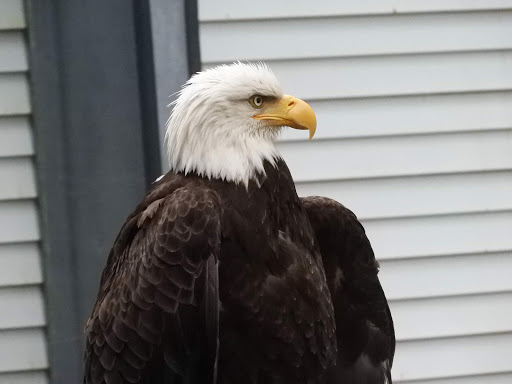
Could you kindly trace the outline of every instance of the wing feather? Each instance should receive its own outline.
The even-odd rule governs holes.
[[[363,227],[352,212],[336,201],[323,197],[314,196],[301,199],[318,241],[335,312],[338,347],[338,361],[332,382],[370,383],[375,384],[391,383],[391,369],[395,346],[395,338],[392,318],[386,298],[378,278],[378,264]]]
[[[86,327],[86,344],[84,384],[119,383],[159,383],[188,382],[192,376],[204,375],[208,382],[214,383],[218,338],[218,255],[220,243],[220,208],[215,193],[202,188],[182,187],[169,194],[145,203],[131,216],[121,230],[111,252],[102,277],[100,290],[96,304]],[[201,354],[195,357],[191,351]]]

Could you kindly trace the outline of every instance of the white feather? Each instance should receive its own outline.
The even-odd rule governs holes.
[[[269,128],[263,122],[252,118],[257,112],[248,101],[250,97],[256,94],[281,98],[283,94],[280,84],[270,69],[264,64],[246,64],[238,62],[231,65],[223,65],[196,74],[185,84],[176,101],[167,126],[166,135],[167,150],[171,169],[177,172],[189,173],[193,172],[208,178],[217,178],[247,185],[250,179],[260,172],[264,172],[263,165],[265,159],[274,164],[279,154],[274,143],[280,129],[276,127]]]

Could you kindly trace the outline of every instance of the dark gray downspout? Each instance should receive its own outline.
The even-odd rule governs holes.
[[[52,1],[26,0],[28,20],[31,86],[41,215],[42,242],[48,330],[48,351],[50,359],[50,383],[82,383],[83,328],[90,313],[97,293],[100,274],[115,236],[125,218],[142,197],[148,185],[160,172],[163,156],[160,151],[160,144],[168,114],[169,97],[189,77],[189,56],[199,63],[198,56],[190,56],[194,50],[187,45],[187,28],[184,0],[90,0],[58,0]]]

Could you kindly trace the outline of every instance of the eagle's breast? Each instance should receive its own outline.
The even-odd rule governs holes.
[[[276,167],[267,164],[265,178],[247,187],[234,185],[219,190],[225,209],[222,224],[223,229],[219,272],[221,305],[220,324],[219,382],[244,382],[243,378],[265,378],[259,382],[302,381],[309,375],[314,382],[321,379],[327,367],[334,363],[336,352],[335,329],[332,304],[314,234],[296,193],[291,176],[283,160],[279,160]]]

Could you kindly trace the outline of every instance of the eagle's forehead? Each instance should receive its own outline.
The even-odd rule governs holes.
[[[209,86],[211,90],[226,94],[230,98],[246,98],[255,94],[259,94],[267,96],[281,97],[283,93],[281,86],[276,77],[268,66],[262,63],[242,63],[238,62],[230,65],[225,65],[203,71],[192,78],[190,82],[200,85],[204,84]]]

